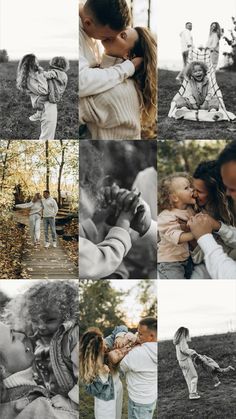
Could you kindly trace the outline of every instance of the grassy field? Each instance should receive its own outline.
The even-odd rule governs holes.
[[[172,341],[164,341],[158,343],[158,389],[159,393],[158,406],[158,419],[232,419],[236,417],[236,372],[230,372],[229,374],[220,376],[221,386],[214,388],[212,379],[198,366],[198,390],[201,397],[199,400],[189,400],[188,395],[187,386],[175,356],[175,349]],[[193,338],[189,346],[201,354],[205,354],[213,358],[220,366],[225,367],[230,364],[236,368],[236,333],[206,336]]]
[[[28,118],[34,113],[31,104],[30,98],[27,94],[23,94],[16,89],[16,74],[18,62],[0,63],[0,139],[38,139],[40,134],[40,122],[30,122]],[[58,105],[58,120],[55,139],[78,139],[78,61],[70,61],[70,69],[68,72],[68,85],[61,101]],[[48,62],[39,62],[46,70],[48,67]]]
[[[177,92],[180,86],[175,79],[178,73],[178,72],[160,69],[158,72],[158,90],[159,94],[158,101],[158,139],[236,139],[236,122],[221,121],[216,123],[178,120],[175,120],[167,116],[169,111],[171,102],[174,96]],[[226,107],[227,110],[236,114],[236,97],[235,93],[236,79],[236,72],[225,72],[221,71],[217,73],[217,78],[218,84],[221,89]]]

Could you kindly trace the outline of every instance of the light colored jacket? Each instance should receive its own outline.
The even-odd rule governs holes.
[[[16,208],[25,209],[29,208],[30,210],[29,214],[30,216],[35,214],[39,214],[41,215],[43,207],[41,199],[40,201],[32,202],[32,201],[28,203],[20,204],[16,204],[15,206]]]
[[[35,72],[30,72],[27,81],[27,86],[30,96],[33,108],[37,101],[38,97],[42,95],[43,97],[44,95],[46,100],[49,92],[48,89],[48,83],[46,78],[42,70],[40,70]]]
[[[60,101],[65,91],[68,81],[68,77],[65,71],[64,71],[54,68],[51,69],[47,71],[44,71],[44,75],[48,81],[49,95],[49,102],[54,103],[56,103]]]
[[[56,217],[58,210],[58,206],[54,198],[50,197],[46,199],[44,198],[42,199],[43,209],[43,216],[44,218],[51,217]]]
[[[176,352],[177,360],[181,362],[181,361],[185,361],[186,359],[191,357],[192,355],[196,353],[196,351],[192,349],[190,349],[187,342],[185,338],[182,338],[179,343],[179,344],[176,345]]]

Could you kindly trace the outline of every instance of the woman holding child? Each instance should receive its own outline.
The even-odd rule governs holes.
[[[28,93],[30,96],[33,108],[36,109],[36,113],[28,118],[33,122],[39,120],[41,124],[41,131],[39,139],[43,140],[54,139],[56,130],[57,120],[57,103],[61,99],[66,87],[68,79],[66,73],[69,68],[69,62],[63,57],[54,57],[50,62],[50,67],[49,71],[44,71],[42,67],[40,67],[37,57],[33,54],[27,54],[20,61],[17,72],[17,87],[20,91]]]

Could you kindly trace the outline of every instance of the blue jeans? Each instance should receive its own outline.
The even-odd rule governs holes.
[[[152,419],[156,406],[156,401],[150,404],[141,404],[133,402],[129,397],[128,406],[128,419]]]
[[[44,223],[44,227],[45,241],[48,242],[49,242],[49,226],[50,226],[53,242],[57,241],[56,240],[56,232],[55,217],[47,217],[43,218]]]

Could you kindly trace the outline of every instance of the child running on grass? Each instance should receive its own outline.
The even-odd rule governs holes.
[[[193,357],[194,364],[199,367],[199,365],[212,376],[214,384],[214,387],[218,387],[221,383],[221,382],[218,376],[219,374],[223,374],[227,373],[231,371],[235,371],[235,368],[230,365],[228,367],[222,368],[219,365],[216,361],[209,357],[205,355],[201,355],[196,353]]]
[[[162,180],[160,184],[159,207],[161,211],[158,216],[158,229],[160,240],[158,247],[158,270],[160,279],[179,279],[190,278],[193,268],[193,264],[190,257],[189,242],[193,240],[195,236],[190,232],[185,232],[181,229],[180,220],[187,222],[194,213],[193,207],[196,201],[193,195],[193,189],[191,185],[189,175],[185,173],[175,173]]]

